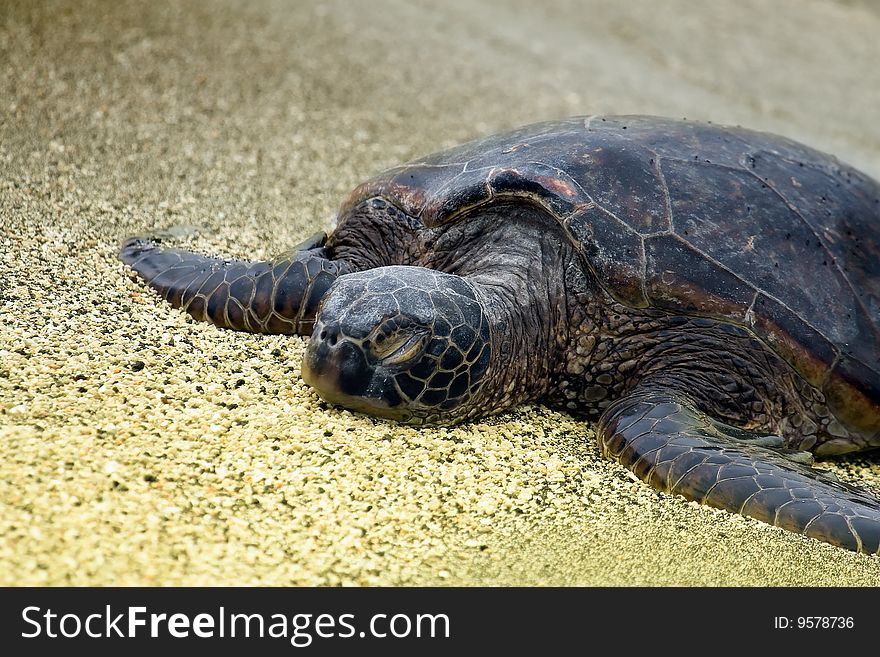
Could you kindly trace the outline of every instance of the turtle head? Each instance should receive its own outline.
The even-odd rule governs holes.
[[[474,415],[491,356],[489,323],[472,285],[461,277],[418,267],[390,266],[341,276],[331,287],[321,306],[302,366],[302,376],[325,400],[353,410],[413,424],[451,424]]]

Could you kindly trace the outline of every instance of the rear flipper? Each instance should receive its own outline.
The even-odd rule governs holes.
[[[880,553],[880,502],[865,492],[837,481],[817,470],[720,430],[721,425],[690,406],[686,400],[669,391],[641,390],[621,399],[608,408],[600,420],[597,431],[600,449],[634,472],[637,476],[659,490],[682,495],[686,498],[747,516],[851,550],[874,554]]]
[[[121,245],[119,257],[168,302],[175,308],[181,308],[197,320],[210,322],[220,327],[249,332],[310,335],[321,299],[337,277],[349,271],[347,263],[328,259],[324,243],[327,236],[321,233],[305,241],[289,255],[271,261],[249,262],[213,258],[182,250],[163,248],[157,238],[130,238]]]

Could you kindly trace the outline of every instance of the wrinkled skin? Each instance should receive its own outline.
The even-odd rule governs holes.
[[[314,237],[286,256],[265,264],[221,260],[163,247],[154,239],[132,239],[123,244],[120,257],[174,306],[223,327],[257,332],[311,335],[302,368],[303,378],[328,401],[358,411],[413,424],[450,424],[501,411],[526,401],[541,401],[597,421],[600,449],[656,488],[745,515],[852,550],[880,553],[880,501],[811,468],[803,455],[837,453],[880,446],[880,185],[865,175],[800,144],[762,133],[647,117],[586,117],[532,126],[475,142],[390,171],[357,188],[343,206],[332,235]]]

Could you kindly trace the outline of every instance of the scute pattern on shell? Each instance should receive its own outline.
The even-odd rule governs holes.
[[[785,138],[749,130],[689,121],[636,116],[595,116],[537,124],[470,143],[395,169],[356,188],[342,210],[379,195],[430,227],[457,220],[478,206],[514,196],[542,207],[563,226],[599,281],[616,300],[632,307],[649,307],[725,320],[749,328],[827,396],[829,408],[857,424],[861,415],[876,423],[880,387],[880,184],[834,158]],[[865,432],[880,432],[880,426],[864,426]],[[804,259],[805,246],[815,255]]]

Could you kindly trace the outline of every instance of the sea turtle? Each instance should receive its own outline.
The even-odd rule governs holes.
[[[739,128],[645,116],[595,116],[540,123],[472,142],[393,169],[357,187],[343,204],[333,234],[315,236],[284,257],[260,263],[218,259],[161,246],[154,238],[132,238],[123,244],[119,257],[175,307],[218,326],[254,332],[310,335],[301,375],[325,400],[354,410],[413,424],[456,423],[536,400],[597,421],[599,448],[656,488],[745,515],[846,548],[871,553],[880,552],[880,501],[792,457],[809,451],[824,456],[880,446],[880,184],[837,159],[785,138]]]

